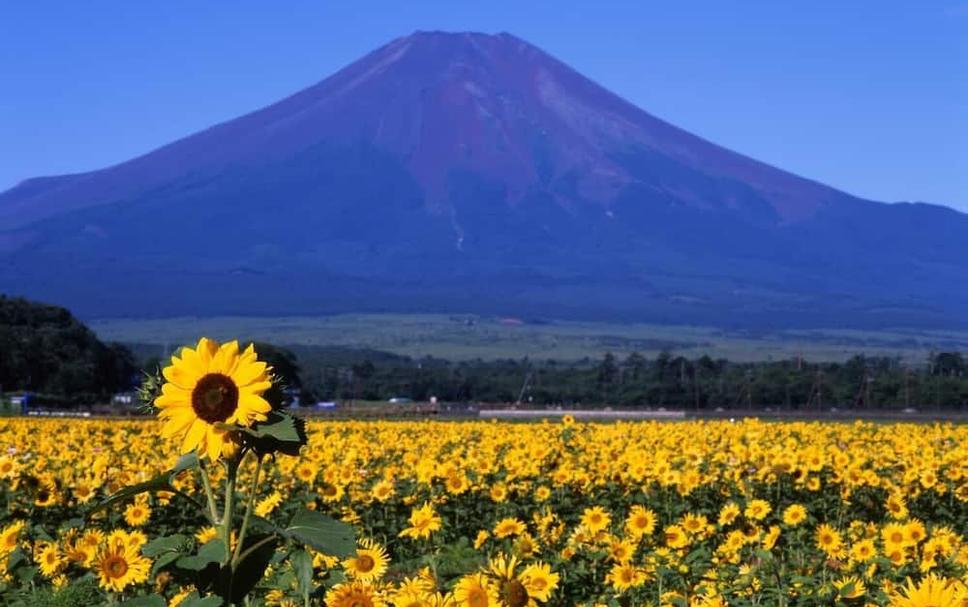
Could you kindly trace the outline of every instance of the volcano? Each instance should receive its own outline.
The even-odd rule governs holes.
[[[268,107],[215,126],[118,165],[87,173],[29,179],[0,195],[0,290],[67,305],[85,317],[241,314],[325,314],[341,312],[474,312],[516,316],[632,320],[740,326],[960,326],[968,323],[968,216],[939,205],[871,202],[756,161],[688,133],[637,108],[537,48],[509,34],[420,32],[392,41],[322,81]]]

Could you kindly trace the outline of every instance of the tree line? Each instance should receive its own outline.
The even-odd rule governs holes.
[[[703,356],[694,360],[664,352],[651,360],[635,352],[622,359],[607,353],[600,359],[566,363],[553,361],[511,360],[451,362],[430,358],[412,360],[399,357],[377,362],[368,359],[345,364],[315,365],[306,360],[299,374],[305,400],[382,400],[401,396],[420,401],[435,397],[442,401],[477,401],[569,406],[574,405],[698,409],[754,409],[766,407],[820,411],[833,407],[857,409],[931,409],[968,407],[968,365],[960,352],[931,353],[924,366],[910,367],[893,358],[857,356],[843,362],[808,363],[801,360],[743,363]]]

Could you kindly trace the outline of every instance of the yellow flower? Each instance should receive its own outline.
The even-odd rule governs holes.
[[[557,573],[552,572],[550,566],[547,564],[539,562],[526,566],[519,577],[527,590],[529,597],[542,602],[546,602],[556,587],[560,577]]]
[[[771,512],[771,507],[769,503],[761,499],[753,499],[747,506],[743,515],[752,520],[762,520]]]
[[[101,587],[106,590],[122,591],[129,585],[145,582],[148,578],[151,562],[140,554],[138,549],[121,543],[110,543],[98,554],[94,565]]]
[[[39,566],[42,574],[51,579],[58,574],[66,562],[56,544],[51,543],[47,545],[40,551],[39,558]]]
[[[250,426],[253,422],[264,421],[271,407],[261,395],[271,386],[266,363],[259,361],[252,344],[240,355],[238,341],[232,341],[222,345],[203,337],[195,348],[183,347],[180,358],[172,355],[172,364],[162,369],[166,382],[162,387],[162,393],[154,402],[160,410],[159,417],[165,422],[162,431],[164,438],[179,440],[181,453],[196,451],[214,461],[220,458],[227,441],[227,431],[217,424]]]
[[[274,491],[265,497],[256,504],[253,510],[256,515],[261,517],[265,517],[271,513],[283,501],[283,496],[278,491]]]
[[[151,516],[151,509],[145,504],[136,502],[127,506],[124,513],[124,517],[127,524],[135,527],[139,527],[145,524]]]
[[[625,528],[628,533],[637,539],[647,535],[651,535],[654,531],[656,523],[656,516],[654,512],[640,505],[636,505],[631,508],[625,523]]]
[[[453,593],[457,605],[461,607],[497,607],[499,603],[496,586],[485,576],[479,573],[475,573],[463,576],[455,586]]]
[[[605,529],[609,526],[611,519],[610,515],[600,506],[595,506],[590,508],[585,509],[581,517],[581,523],[590,533],[596,533]]]
[[[816,540],[818,548],[831,556],[836,556],[842,547],[842,540],[840,534],[828,524],[821,524],[816,531]]]
[[[853,599],[858,598],[866,594],[866,587],[863,581],[859,578],[855,576],[851,576],[834,581],[833,585],[836,589],[840,597],[844,599]]]
[[[606,577],[606,581],[618,592],[623,592],[633,587],[637,587],[645,582],[645,574],[638,568],[628,563],[616,563],[612,568]]]
[[[515,518],[505,518],[497,522],[493,530],[495,537],[502,539],[507,537],[519,535],[525,533],[526,527],[524,523]]]
[[[960,607],[964,605],[964,600],[968,599],[963,586],[955,580],[949,580],[932,575],[928,575],[915,585],[912,580],[908,579],[906,586],[897,594],[891,598],[891,607]]]
[[[365,582],[353,581],[335,586],[326,593],[325,602],[328,607],[384,607],[385,603],[375,588]]]
[[[784,510],[782,517],[785,525],[792,526],[797,526],[805,520],[807,516],[807,512],[803,505],[797,504],[792,504]]]
[[[364,582],[374,582],[382,578],[387,569],[388,559],[385,548],[378,543],[370,539],[360,540],[355,556],[349,558],[343,563],[347,573],[351,578]]]
[[[441,527],[441,520],[434,510],[430,503],[426,503],[419,508],[414,508],[411,513],[410,520],[410,526],[399,533],[400,537],[425,538],[429,538],[432,532],[439,530]]]

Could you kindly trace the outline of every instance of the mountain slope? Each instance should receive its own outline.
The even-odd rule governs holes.
[[[304,313],[371,310],[467,311],[744,324],[854,326],[888,324],[940,326],[967,322],[968,216],[932,205],[889,205],[862,200],[766,165],[697,138],[638,109],[534,47],[510,35],[419,33],[391,42],[312,87],[268,107],[188,137],[130,161],[92,173],[30,180],[0,195],[0,288],[70,304],[84,315],[206,313]]]

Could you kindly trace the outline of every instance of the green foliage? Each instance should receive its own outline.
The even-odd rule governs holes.
[[[352,555],[356,549],[356,542],[353,528],[349,525],[331,518],[313,510],[304,509],[297,512],[284,532],[289,537],[297,541],[308,545],[327,554],[343,558]]]
[[[88,329],[63,308],[0,295],[0,375],[0,386],[6,391],[30,391],[56,403],[80,404],[107,400],[112,394],[131,387],[136,368],[133,356],[125,347],[118,344],[103,343]]]

